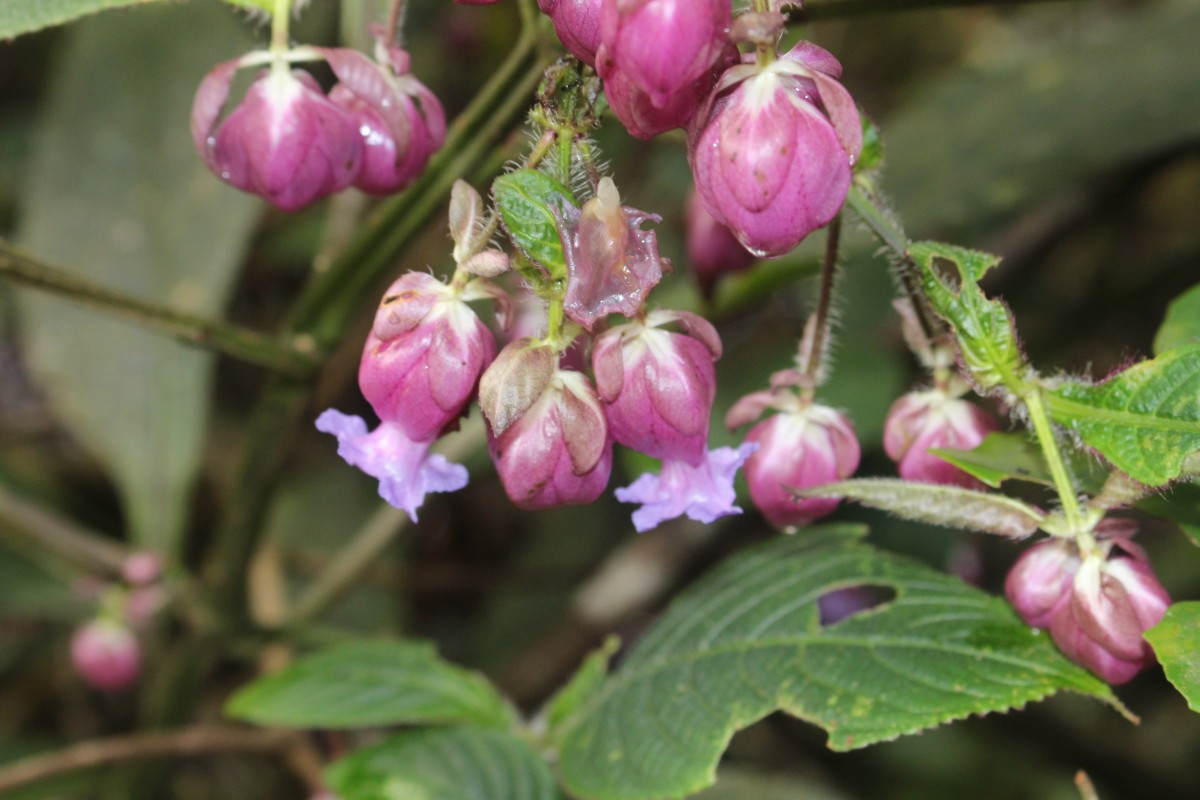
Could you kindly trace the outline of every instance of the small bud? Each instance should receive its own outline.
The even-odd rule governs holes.
[[[1038,543],[1026,550],[1009,571],[1005,584],[1005,594],[1014,608],[1029,626],[1045,629],[1049,627],[1052,612],[1069,592],[1073,578],[1081,563],[1076,546],[1060,540],[1050,540]]]
[[[97,618],[77,629],[71,640],[71,657],[74,668],[87,683],[100,691],[113,692],[129,688],[135,684],[141,672],[141,650],[136,638],[128,628],[116,622]]]
[[[539,9],[550,18],[556,34],[566,49],[583,63],[594,67],[597,50],[600,44],[600,21],[602,0],[538,0]]]
[[[825,225],[839,212],[850,187],[851,167],[862,147],[861,123],[853,100],[837,80],[841,66],[829,53],[810,43],[802,42],[766,67],[740,65],[726,72],[707,108],[694,120],[689,133],[689,156],[698,192],[711,216],[727,226],[747,249],[763,258],[786,254],[811,232]]]
[[[155,582],[161,577],[163,569],[163,560],[160,554],[149,551],[137,551],[130,554],[125,560],[121,568],[121,574],[124,581],[135,586],[145,586]]]
[[[381,419],[398,424],[412,441],[429,442],[458,419],[474,395],[482,372],[495,356],[495,338],[474,312],[451,289],[427,273],[409,272],[393,283],[384,296],[376,315],[375,323],[365,345],[359,372],[359,387]]]
[[[489,431],[489,451],[508,495],[518,507],[529,510],[592,502],[602,494],[608,482],[612,464],[612,444],[599,401],[588,379],[580,373],[561,369],[556,371],[535,403],[513,424],[500,435]]]
[[[746,441],[757,443],[760,447],[748,460],[745,467],[746,478],[754,504],[775,527],[788,528],[807,524],[833,512],[840,501],[836,498],[796,498],[790,490],[815,486],[842,480],[853,474],[860,460],[860,448],[852,424],[846,416],[826,406],[811,404],[801,408],[781,411],[755,426],[747,435]]]
[[[368,432],[366,422],[359,417],[344,414],[329,408],[318,417],[315,424],[319,431],[334,435],[338,441],[338,454],[350,465],[379,480],[379,494],[389,504],[406,512],[415,523],[418,510],[428,492],[451,492],[462,488],[468,483],[468,472],[463,466],[451,463],[442,455],[428,453],[433,441],[412,441],[399,425],[385,420],[373,432]]]
[[[590,331],[598,319],[613,312],[632,318],[641,308],[648,293],[661,280],[664,262],[659,255],[655,232],[639,228],[646,221],[660,222],[662,218],[621,205],[617,190],[610,177],[601,178],[596,195],[579,210],[564,206],[559,224],[559,231],[568,267],[568,284],[564,304],[565,314]]]
[[[884,431],[884,448],[890,458],[897,463],[900,476],[907,480],[961,486],[965,488],[982,489],[984,485],[972,476],[928,451],[939,448],[969,450],[978,446],[988,434],[999,429],[999,424],[995,417],[977,405],[936,389],[905,394],[893,404],[886,419]]]
[[[644,323],[637,322],[610,329],[596,339],[593,345],[593,364],[598,393],[605,405],[605,414],[611,434],[617,442],[654,458],[678,460],[699,467],[705,459],[709,424],[716,386],[714,363],[716,355],[705,340],[683,333],[673,333],[655,326],[673,321],[681,312],[652,314]],[[709,329],[708,341],[720,341],[708,321],[688,313],[692,326],[704,325]]]
[[[708,294],[718,278],[722,275],[743,270],[755,263],[756,257],[743,247],[727,226],[716,221],[704,206],[694,188],[689,194],[686,210],[686,246],[689,265],[702,289]]]
[[[736,472],[759,446],[748,441],[738,448],[723,447],[708,452],[697,465],[678,460],[664,459],[659,476],[649,473],[641,475],[631,486],[616,489],[615,495],[618,501],[643,504],[633,515],[634,528],[640,533],[653,529],[664,521],[685,515],[694,520],[707,524],[721,517],[743,513],[737,505],[733,483]]]
[[[240,189],[258,195],[285,211],[295,211],[322,197],[348,187],[358,175],[363,159],[363,143],[354,121],[345,110],[327,99],[312,76],[303,71],[274,68],[262,71],[238,106],[219,124],[218,118],[227,98],[238,60],[218,64],[200,84],[193,107],[191,125],[194,144],[210,169],[224,181]]]

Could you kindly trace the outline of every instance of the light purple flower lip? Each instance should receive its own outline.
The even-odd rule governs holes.
[[[736,498],[733,483],[736,472],[759,447],[756,443],[747,442],[736,448],[724,447],[710,451],[698,466],[683,461],[664,460],[659,475],[645,473],[629,486],[616,489],[614,494],[619,501],[643,505],[633,513],[634,528],[640,533],[653,529],[664,521],[682,516],[707,524],[725,516],[741,514],[743,509],[735,505]]]

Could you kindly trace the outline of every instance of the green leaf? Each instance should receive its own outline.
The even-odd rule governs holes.
[[[812,528],[796,536],[780,537],[728,560],[679,598],[599,690],[589,694],[561,728],[560,773],[569,792],[591,800],[643,800],[681,796],[713,784],[716,764],[734,732],[779,709],[824,727],[834,750],[858,748],[975,714],[1018,707],[1065,689],[1087,694],[1117,705],[1109,687],[1062,656],[1047,637],[1023,624],[1005,602],[912,561],[876,550],[858,540],[866,531],[856,525]],[[821,625],[817,600],[826,593],[859,584],[894,590],[894,600],[826,627]]]
[[[552,279],[566,280],[567,268],[555,215],[565,206],[575,206],[574,198],[568,189],[545,173],[531,169],[519,169],[495,179],[493,186],[493,192],[501,220],[513,243],[526,257],[546,270]]]
[[[864,478],[828,484],[794,491],[798,497],[846,498],[870,507],[886,511],[906,519],[1022,539],[1036,531],[1045,517],[1022,501],[1004,495],[945,485],[920,483],[898,479],[878,478]]]
[[[994,488],[999,488],[1005,480],[1019,480],[1053,486],[1053,480],[1046,465],[1039,445],[1028,436],[1020,433],[991,433],[973,450],[961,450],[931,447],[930,452]],[[1070,453],[1078,457],[1072,458],[1069,467],[1079,486],[1089,493],[1099,492],[1107,476],[1107,470],[1093,458],[1082,454]]]
[[[574,710],[586,703],[599,691],[606,676],[609,662],[612,657],[620,648],[620,638],[614,635],[607,638],[601,647],[589,654],[573,676],[551,699],[546,707],[546,718],[551,740],[555,739],[563,722],[569,719]]]
[[[1137,502],[1137,508],[1151,515],[1168,519],[1175,523],[1195,546],[1200,546],[1200,485],[1193,483],[1178,483],[1165,493],[1146,497]]]
[[[1077,434],[1085,444],[1098,451],[1116,467],[1137,481],[1151,487],[1162,486],[1181,475],[1185,460],[1200,449],[1200,344],[1170,350],[1151,360],[1141,362],[1098,384],[1068,382],[1046,393],[1046,404],[1051,417]]]
[[[257,201],[219,182],[196,155],[189,132],[189,114],[197,82],[214,63],[246,49],[253,40],[229,11],[216,4],[191,3],[147,8],[136,14],[99,16],[82,22],[69,33],[44,109],[28,172],[19,237],[32,253],[112,288],[197,314],[217,315],[223,307],[262,206]],[[58,298],[25,291],[21,311],[26,356],[62,423],[111,470],[123,497],[128,529],[137,546],[172,554],[185,523],[204,437],[215,360],[206,353]]]
[[[910,244],[909,253],[918,267],[925,294],[938,314],[953,327],[961,351],[963,364],[980,388],[985,391],[1001,384],[1015,390],[1023,384],[1026,369],[1017,339],[1012,315],[1002,302],[989,299],[977,284],[987,272],[999,262],[999,258],[990,254],[934,242],[923,242]]]
[[[1152,647],[1168,679],[1188,701],[1189,706],[1193,711],[1200,712],[1200,602],[1181,602],[1169,607],[1163,619],[1158,625],[1146,632],[1145,637]]]
[[[161,1],[157,0],[5,0],[0,5],[0,39],[7,39],[70,22],[105,10],[125,8]],[[273,0],[223,0],[232,5],[271,13],[273,9]]]
[[[325,774],[329,787],[342,800],[560,800],[561,796],[545,761],[521,739],[502,731],[464,727],[460,728],[408,731],[357,751],[330,766]]]
[[[282,671],[260,679],[241,689],[228,702],[224,711],[230,716],[258,723],[293,727],[344,728],[401,724],[466,722],[484,726],[505,727],[514,724],[513,710],[482,675],[451,664],[439,658],[433,646],[427,643],[377,640],[347,643],[301,658]]]
[[[1169,304],[1166,316],[1156,335],[1153,345],[1154,354],[1158,355],[1168,350],[1188,345],[1200,344],[1200,283],[1182,294]]]

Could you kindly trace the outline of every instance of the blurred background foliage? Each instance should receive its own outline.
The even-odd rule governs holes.
[[[816,40],[843,61],[845,84],[882,129],[887,158],[882,183],[912,238],[939,238],[1004,256],[987,288],[1013,306],[1028,354],[1043,371],[1101,376],[1148,354],[1168,302],[1200,279],[1200,7],[1192,0],[1068,0],[896,11],[883,2],[837,19],[838,0],[810,0],[812,24],[796,24],[791,35]],[[0,592],[0,759],[159,722],[216,719],[227,691],[289,654],[291,645],[246,633],[204,653],[209,677],[180,700],[153,675],[188,629],[186,608],[156,628],[147,647],[148,679],[139,692],[110,698],[92,694],[71,674],[65,649],[71,627],[93,613],[79,588],[86,575],[29,549],[16,521],[29,503],[123,542],[174,543],[181,575],[205,553],[264,373],[259,368],[207,356],[118,322],[98,328],[95,314],[18,294],[0,281]],[[528,514],[510,506],[484,454],[478,411],[445,445],[472,467],[472,485],[456,495],[431,497],[414,527],[380,506],[372,481],[341,463],[330,440],[307,428],[298,433],[250,579],[254,617],[264,628],[283,621],[299,596],[314,603],[294,642],[302,647],[356,633],[431,638],[448,658],[484,670],[528,710],[536,708],[611,629],[633,640],[671,594],[727,553],[773,534],[753,511],[708,527],[682,521],[637,539],[625,508],[608,498],[594,506]],[[0,235],[99,282],[272,332],[311,268],[363,206],[355,199],[289,216],[268,210],[207,178],[187,139],[187,104],[207,65],[242,52],[252,29],[214,0],[112,13],[0,45]],[[703,798],[1072,798],[1075,770],[1088,771],[1103,798],[1185,798],[1200,784],[1200,724],[1156,669],[1119,692],[1143,722],[1135,728],[1101,705],[1067,697],[848,754],[828,753],[816,728],[777,715],[737,735],[727,759],[728,776]],[[682,135],[638,143],[611,119],[597,135],[627,204],[663,215],[659,243],[677,268],[654,297],[711,314],[725,339],[713,440],[734,441],[719,423],[725,408],[790,360],[813,290],[821,235],[787,257],[726,281],[709,304],[694,289],[682,249],[682,204],[689,182]],[[893,475],[878,441],[887,408],[919,375],[901,340],[887,265],[863,231],[850,228],[838,303],[840,322],[828,401],[850,411],[864,445],[863,475]],[[503,56],[518,29],[514,10],[413,0],[407,21],[414,71],[456,115]],[[169,797],[301,797],[302,789],[270,762],[246,756],[185,761],[148,784],[83,773],[27,790],[21,797],[131,796],[147,784]],[[874,542],[949,570],[998,593],[1015,546],[844,507],[837,517],[868,521]],[[1145,518],[1142,539],[1174,599],[1200,597],[1195,547],[1170,525]],[[319,379],[310,416],[329,406],[366,413],[354,383],[361,340],[375,311],[372,299]],[[357,24],[371,5],[314,0],[294,35],[309,42],[362,41]],[[379,532],[359,580],[313,602],[311,590],[342,547],[366,525]],[[435,218],[395,268],[443,270],[450,265],[445,225]],[[619,465],[612,485],[628,484],[643,464],[631,457]],[[335,755],[345,743],[328,737],[318,747]],[[517,155],[519,132],[494,163]],[[149,490],[147,476],[170,481]]]

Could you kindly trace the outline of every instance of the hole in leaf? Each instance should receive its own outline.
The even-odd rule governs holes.
[[[858,614],[877,608],[896,599],[897,593],[894,588],[881,585],[863,584],[838,588],[826,593],[817,600],[822,628],[832,626]]]
[[[962,287],[962,275],[959,265],[952,260],[935,255],[931,262],[931,268],[941,284],[949,291],[958,296]]]

